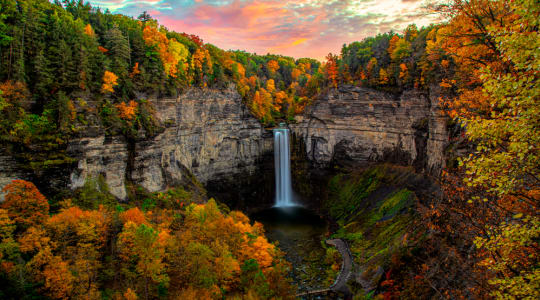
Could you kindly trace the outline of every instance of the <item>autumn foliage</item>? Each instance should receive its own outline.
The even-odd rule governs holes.
[[[250,220],[240,212],[223,213],[213,199],[204,204],[179,205],[191,202],[189,193],[173,191],[151,195],[153,201],[173,204],[144,211],[137,207],[118,210],[119,206],[100,206],[93,210],[86,210],[73,205],[73,199],[63,200],[60,211],[49,216],[47,199],[29,182],[18,180],[5,187],[6,199],[0,210],[0,275],[6,285],[7,294],[31,288],[37,282],[36,292],[52,299],[100,299],[105,289],[116,298],[137,299],[154,299],[167,294],[171,299],[188,295],[198,295],[207,299],[220,299],[248,295],[255,299],[291,299],[291,288],[285,277],[288,267],[281,252],[272,244],[267,241],[261,224],[250,224]],[[21,279],[30,284],[26,286],[20,286]]]
[[[95,33],[91,25],[89,24],[87,24],[84,29],[84,33],[88,36],[92,37],[95,36]]]
[[[0,205],[0,207],[8,211],[8,215],[21,229],[25,229],[31,226],[42,223],[48,217],[49,209],[49,205],[46,199],[39,191],[33,183],[22,180],[14,180],[13,182],[5,186],[1,191],[6,194],[4,200]]]
[[[108,71],[105,71],[103,77],[103,82],[101,90],[103,92],[101,93],[114,92],[114,86],[118,85],[118,76],[112,72]]]
[[[267,67],[271,74],[273,74],[280,68],[279,63],[275,60],[271,60],[267,62]]]
[[[336,55],[328,54],[327,58],[327,62],[325,67],[326,69],[326,73],[327,79],[332,87],[337,88],[338,78],[338,72],[337,59]]]
[[[191,281],[193,290],[182,291],[182,293],[211,294],[213,298],[221,298],[224,293],[238,291],[243,286],[243,293],[251,293],[261,298],[274,297],[287,297],[286,282],[283,282],[284,286],[268,290],[261,294],[260,288],[267,284],[277,287],[277,282],[268,282],[269,278],[275,278],[286,266],[278,249],[267,241],[261,224],[257,223],[250,225],[249,220],[245,215],[239,212],[232,212],[227,215],[219,211],[215,202],[211,199],[206,205],[198,205],[194,204],[187,208],[185,225],[178,234],[180,243],[176,246],[175,255],[171,258],[174,264],[184,265],[186,268],[181,272],[172,274],[170,278],[177,278],[184,282]],[[243,266],[249,261],[254,267],[256,273],[263,278],[262,286],[252,285],[243,285],[240,278],[247,275],[243,273]]]
[[[127,120],[132,120],[136,114],[138,105],[138,103],[132,100],[127,104],[125,102],[121,102],[121,103],[115,105],[118,110],[119,114],[119,118]]]
[[[155,26],[148,25],[143,28],[143,37],[146,44],[153,47],[157,50],[166,74],[173,77],[177,77],[178,69],[178,65],[186,62],[188,51],[185,46],[174,39],[168,39],[166,35],[158,30]]]
[[[540,11],[533,1],[463,1],[455,0],[433,7],[437,11],[450,19],[448,24],[433,30],[428,36],[427,51],[428,59],[440,65],[446,77],[441,79],[440,84],[447,92],[441,99],[454,123],[452,141],[454,147],[461,147],[463,154],[441,174],[441,183],[444,194],[420,206],[423,219],[422,224],[429,234],[419,239],[422,255],[406,255],[402,261],[396,260],[395,278],[401,285],[400,292],[414,298],[420,290],[447,298],[535,299],[540,296],[538,242],[540,228],[537,214],[540,197],[539,174],[539,112],[538,60],[539,55],[538,30]],[[414,273],[418,280],[406,280]],[[446,72],[450,67],[455,69],[453,73]],[[409,261],[409,266],[402,262]]]
[[[387,298],[539,298],[538,220],[539,186],[539,39],[538,31],[540,16],[538,0],[462,0],[438,1],[430,7],[446,19],[445,23],[418,28],[412,24],[402,31],[385,33],[343,46],[339,55],[329,54],[324,64],[312,59],[221,50],[196,36],[167,30],[145,12],[138,19],[103,12],[82,1],[26,1],[3,1],[0,16],[0,142],[36,174],[53,166],[72,164],[65,142],[79,129],[95,121],[102,123],[107,135],[125,135],[130,141],[144,132],[148,137],[160,131],[151,102],[133,98],[144,93],[174,98],[190,87],[220,89],[234,87],[252,114],[267,126],[283,121],[291,121],[322,93],[350,84],[396,94],[413,89],[428,96],[433,110],[438,99],[448,120],[449,141],[446,150],[448,166],[439,177],[441,192],[418,200],[418,226],[406,238],[410,245],[389,262],[376,292]],[[194,205],[173,193],[149,196],[147,205],[134,208],[133,203],[104,207],[92,202],[94,210],[68,204],[51,206],[32,183],[18,179],[4,187],[5,201],[0,204],[0,277],[5,297],[34,297],[36,292],[53,299],[148,298],[222,299],[229,297],[254,299],[289,298],[288,284],[284,278],[288,267],[278,249],[264,238],[263,228],[240,213],[221,210],[215,201]],[[102,203],[115,202],[109,194]]]

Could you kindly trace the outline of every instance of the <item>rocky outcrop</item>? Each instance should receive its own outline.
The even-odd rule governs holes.
[[[69,181],[68,187],[74,189],[82,187],[89,178],[95,178],[102,176],[107,184],[111,193],[116,197],[120,199],[126,199],[127,195],[125,186],[127,162],[128,162],[128,144],[125,138],[121,136],[108,136],[98,133],[94,135],[87,135],[71,141],[68,150],[72,156],[78,159],[77,167],[71,171]],[[86,134],[91,133],[86,130]]]
[[[272,150],[272,139],[265,139],[265,130],[256,119],[251,116],[244,106],[238,93],[232,87],[226,90],[190,89],[176,98],[150,99],[156,110],[156,116],[165,127],[163,131],[154,137],[128,141],[122,137],[107,137],[102,134],[84,136],[71,142],[69,150],[79,161],[77,168],[71,174],[71,188],[81,187],[88,177],[102,175],[109,186],[111,193],[121,200],[126,198],[125,182],[127,178],[151,192],[163,190],[167,188],[195,178],[204,185],[212,182],[231,181],[231,177],[241,175],[244,179],[254,174],[264,153]]]
[[[12,180],[20,179],[29,177],[29,174],[20,169],[15,159],[14,159],[9,155],[0,152],[0,202],[4,201],[4,195],[2,192],[3,187],[7,185],[12,182]]]
[[[298,123],[290,127],[298,140],[305,144],[303,148],[308,159],[315,167],[324,167],[334,163],[359,162],[391,162],[407,165],[414,165],[417,169],[437,174],[444,165],[443,150],[447,141],[446,120],[439,110],[437,90],[426,93],[415,90],[405,91],[398,97],[370,89],[351,86],[342,86],[337,90],[333,90],[320,96],[302,116],[297,117]]]

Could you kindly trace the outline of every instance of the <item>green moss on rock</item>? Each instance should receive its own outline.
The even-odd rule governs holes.
[[[337,223],[338,228],[331,238],[340,238],[348,241],[355,263],[358,267],[358,277],[361,277],[364,284],[376,286],[381,276],[361,275],[374,273],[365,270],[380,270],[376,274],[380,275],[385,266],[389,264],[391,256],[404,246],[404,238],[410,229],[414,215],[415,193],[404,187],[406,182],[411,176],[411,170],[404,168],[387,165],[380,165],[360,172],[353,172],[346,174],[338,174],[329,181],[329,196],[323,204],[330,217]],[[336,264],[330,260],[334,257],[332,251],[328,251],[327,259],[330,265]],[[358,295],[367,295],[356,288]],[[337,258],[338,263],[341,258]]]

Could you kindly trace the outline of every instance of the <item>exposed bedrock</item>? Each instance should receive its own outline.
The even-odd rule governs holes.
[[[55,190],[80,188],[90,178],[103,177],[113,195],[122,200],[127,198],[126,182],[130,181],[143,187],[151,192],[160,191],[179,184],[193,183],[195,179],[206,187],[210,196],[214,196],[236,208],[263,207],[272,203],[274,195],[273,144],[272,132],[263,128],[247,109],[233,86],[227,89],[218,90],[193,88],[174,98],[149,98],[156,110],[156,116],[165,129],[151,138],[143,137],[129,141],[121,135],[108,136],[96,115],[86,116],[88,123],[79,130],[78,137],[70,139],[67,153],[77,160],[71,169],[57,170],[50,176],[30,175],[20,171],[16,162],[7,155],[1,156],[0,185],[16,178],[32,180],[42,188],[55,184]],[[447,142],[446,119],[439,113],[438,94],[435,90],[425,93],[413,90],[402,93],[399,97],[365,88],[344,86],[319,96],[303,115],[297,117],[298,123],[290,126],[293,136],[292,165],[295,189],[302,194],[304,189],[300,187],[309,177],[312,188],[318,173],[330,166],[369,162],[389,162],[415,166],[418,171],[437,174],[444,165],[443,150]]]
[[[323,95],[297,119],[299,124],[292,125],[291,129],[296,136],[296,141],[305,144],[301,147],[312,167],[326,167],[332,164],[346,164],[350,162],[389,162],[405,165],[414,165],[417,171],[438,174],[444,165],[443,150],[447,143],[446,118],[441,114],[438,100],[439,94],[436,88],[428,93],[415,90],[405,91],[399,97],[370,89],[351,86],[342,86]]]
[[[71,174],[71,188],[81,187],[88,177],[102,175],[110,187],[111,193],[120,199],[126,199],[125,183],[127,178],[151,192],[164,190],[168,187],[191,181],[195,178],[207,187],[212,197],[213,191],[224,197],[223,189],[226,184],[230,198],[240,198],[235,186],[253,181],[266,158],[265,153],[272,153],[272,139],[256,119],[249,114],[235,90],[231,88],[226,90],[190,89],[177,98],[150,99],[154,105],[158,119],[166,127],[164,131],[152,138],[147,138],[129,142],[122,137],[107,137],[102,134],[84,136],[71,142],[69,150],[79,160],[78,167]],[[243,199],[223,199],[235,203]]]

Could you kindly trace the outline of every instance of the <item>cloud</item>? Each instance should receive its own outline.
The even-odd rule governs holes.
[[[291,1],[273,0],[103,0],[89,1],[94,5],[110,9],[114,12],[135,16],[146,10],[162,24],[172,30],[199,35],[204,40],[224,49],[237,49],[264,54],[271,52],[296,57],[311,57],[322,59],[329,52],[338,53],[343,44],[352,42],[390,30],[398,31],[414,21],[418,26],[427,25],[435,20],[433,16],[425,15],[421,8],[423,0],[295,0]]]

